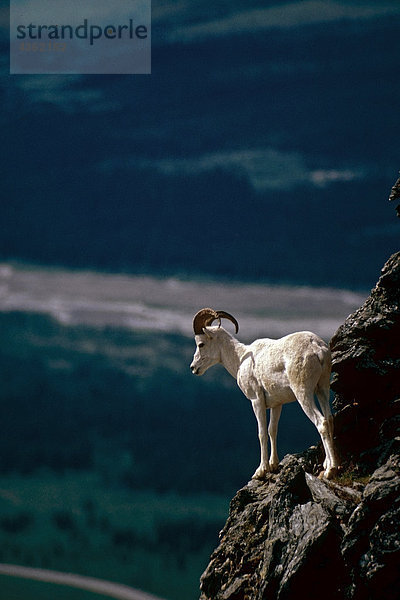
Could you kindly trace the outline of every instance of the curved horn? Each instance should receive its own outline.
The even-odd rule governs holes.
[[[237,334],[239,327],[237,320],[233,316],[228,313],[224,311],[216,311],[210,308],[204,308],[199,311],[195,314],[193,321],[193,328],[196,335],[204,333],[204,328],[212,324],[213,321],[217,319],[219,320],[219,327],[221,324],[221,318],[225,318],[231,321],[235,326],[235,331]]]
[[[231,321],[235,326],[235,332],[237,335],[239,328],[239,326],[237,321],[233,316],[228,313],[224,311],[217,311],[218,319],[225,318]]]
[[[203,329],[211,324],[215,320],[220,318],[217,313],[214,309],[208,308],[204,308],[199,311],[195,314],[193,321],[193,328],[196,335],[204,333]]]

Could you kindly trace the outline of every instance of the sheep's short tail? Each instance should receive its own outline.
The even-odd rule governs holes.
[[[323,342],[319,342],[319,341],[314,339],[313,344],[315,353],[322,367],[326,368],[327,367],[331,368],[331,355],[329,347]]]

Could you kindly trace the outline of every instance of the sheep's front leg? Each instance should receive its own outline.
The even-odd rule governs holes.
[[[260,444],[261,456],[261,461],[259,466],[253,475],[251,479],[262,479],[270,470],[268,462],[268,448],[267,429],[266,406],[263,398],[252,399],[251,401],[254,413],[257,419],[258,431],[258,435]]]

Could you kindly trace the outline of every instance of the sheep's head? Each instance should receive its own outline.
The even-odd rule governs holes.
[[[190,368],[193,374],[198,375],[204,374],[207,369],[221,361],[220,346],[215,340],[217,331],[221,325],[221,318],[225,318],[231,321],[235,326],[235,331],[237,334],[239,327],[237,320],[231,315],[224,311],[216,311],[210,308],[204,308],[197,312],[193,320],[193,327],[195,335],[196,349]],[[215,320],[218,320],[218,328],[213,328],[210,327]]]

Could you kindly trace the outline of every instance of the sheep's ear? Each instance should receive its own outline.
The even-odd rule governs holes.
[[[207,329],[209,328],[203,327],[203,332],[207,337],[207,338],[211,339],[214,337],[210,334],[212,333]]]

